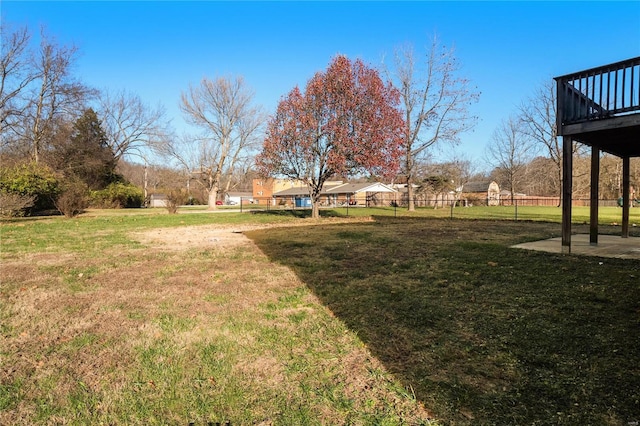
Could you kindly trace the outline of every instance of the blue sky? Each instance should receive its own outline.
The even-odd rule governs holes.
[[[557,76],[640,55],[640,2],[480,2],[381,2],[210,2],[128,1],[42,2],[3,0],[1,6],[2,20],[15,25],[27,25],[37,35],[41,24],[62,44],[74,44],[82,51],[75,72],[85,83],[101,89],[133,91],[150,105],[163,104],[175,127],[184,127],[178,107],[180,93],[204,77],[243,76],[256,93],[255,100],[271,114],[280,98],[297,85],[303,87],[315,72],[326,69],[331,58],[340,53],[376,66],[400,44],[411,43],[417,48],[426,47],[435,33],[448,46],[454,46],[464,74],[482,94],[472,111],[480,118],[475,130],[464,135],[462,145],[455,150],[468,158],[480,161],[493,130],[545,81]],[[451,158],[450,147],[443,147],[436,155],[442,159]]]

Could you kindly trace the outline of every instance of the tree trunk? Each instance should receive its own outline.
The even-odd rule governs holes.
[[[213,188],[209,191],[208,196],[208,210],[216,210],[217,206],[216,205],[218,189],[217,188]]]
[[[413,186],[413,174],[414,162],[413,157],[411,153],[411,148],[410,145],[407,149],[405,161],[406,165],[405,166],[408,202],[408,211],[415,211],[414,195]],[[407,138],[411,137],[408,132],[405,136]],[[406,119],[410,119],[409,115]]]
[[[320,200],[321,196],[320,197],[320,192],[324,184],[324,180],[315,184],[309,184],[309,196],[311,200],[312,205],[311,218],[316,219],[320,218],[319,211]]]
[[[320,217],[319,212],[319,200],[317,199],[313,199],[312,202],[312,207],[311,218],[316,219],[317,219]]]
[[[412,183],[408,178],[407,182],[407,186],[408,206],[408,211],[415,211],[414,193],[414,189],[412,185]]]

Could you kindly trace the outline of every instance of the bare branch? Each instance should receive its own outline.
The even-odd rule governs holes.
[[[229,188],[228,178],[232,175],[237,164],[250,149],[254,148],[266,119],[260,109],[252,106],[254,93],[246,86],[242,77],[237,78],[218,78],[214,80],[203,78],[198,86],[190,86],[188,90],[182,93],[180,107],[187,121],[201,130],[201,134],[176,141],[165,148],[166,152],[192,173],[197,175],[197,179],[209,192],[209,208],[214,209],[218,191],[222,188]]]
[[[1,48],[0,69],[0,134],[3,134],[7,127],[10,126],[22,116],[25,105],[19,102],[19,96],[30,83],[37,77],[29,62],[27,49],[31,36],[26,27],[20,28],[12,32],[10,27],[4,23],[0,23]]]
[[[159,106],[154,109],[144,104],[137,95],[123,91],[116,94],[104,92],[100,99],[100,112],[103,119],[103,126],[107,134],[108,142],[117,160],[128,154],[149,147],[156,141],[161,141],[169,132],[166,125],[163,121],[165,112],[164,108]]]
[[[441,45],[438,39],[434,36],[422,61],[417,60],[412,46],[408,45],[400,47],[396,50],[392,69],[387,68],[386,73],[400,90],[401,96],[405,111],[405,156],[403,172],[407,180],[409,203],[409,210],[414,210],[412,186],[418,160],[428,155],[429,148],[440,142],[458,143],[461,134],[475,126],[476,118],[469,114],[469,106],[478,100],[479,94],[470,87],[470,81],[459,76],[460,67],[452,49],[448,49]]]
[[[3,123],[3,133],[10,131],[13,135],[12,139],[29,151],[32,159],[37,162],[41,154],[51,143],[60,124],[74,120],[81,114],[88,99],[94,96],[96,92],[74,79],[71,73],[77,53],[77,48],[58,45],[41,30],[41,37],[39,49],[35,54],[29,56],[28,60],[24,65],[22,77],[17,77],[24,85],[20,91],[20,96],[14,96],[11,100],[16,101],[13,108],[13,115]]]
[[[501,186],[505,186],[509,189],[512,203],[515,194],[520,188],[527,166],[531,160],[534,143],[531,138],[524,131],[523,123],[517,118],[511,117],[501,123],[499,127],[495,129],[486,153],[489,162],[495,166],[497,174],[500,180]]]

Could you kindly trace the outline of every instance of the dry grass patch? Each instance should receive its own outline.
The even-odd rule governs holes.
[[[319,302],[289,268],[271,263],[256,246],[239,232],[256,227],[251,225],[220,226],[202,225],[147,230],[130,234],[139,244],[132,244],[119,236],[115,245],[99,251],[12,252],[3,258],[0,310],[0,424],[179,424],[229,421],[233,424],[337,424],[347,419],[354,424],[385,423],[428,423],[429,416],[422,406],[387,374],[357,338]],[[108,238],[108,229],[95,238]]]

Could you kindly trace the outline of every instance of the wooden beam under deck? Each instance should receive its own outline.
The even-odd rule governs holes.
[[[572,206],[572,187],[573,161],[573,141],[571,136],[563,136],[563,174],[562,197],[562,253],[571,253],[571,228]]]
[[[590,204],[590,245],[597,245],[598,241],[598,227],[599,205],[599,184],[598,186],[600,171],[600,151],[596,146],[592,147],[591,160],[591,179]],[[593,182],[597,182],[594,186]]]
[[[623,157],[623,195],[622,218],[622,238],[629,238],[629,218],[631,201],[630,196],[630,157]]]
[[[592,121],[587,121],[578,123],[562,125],[561,132],[562,135],[577,135],[602,131],[613,131],[631,127],[640,126],[640,114],[632,114],[624,116],[614,117],[608,119],[604,119]]]

